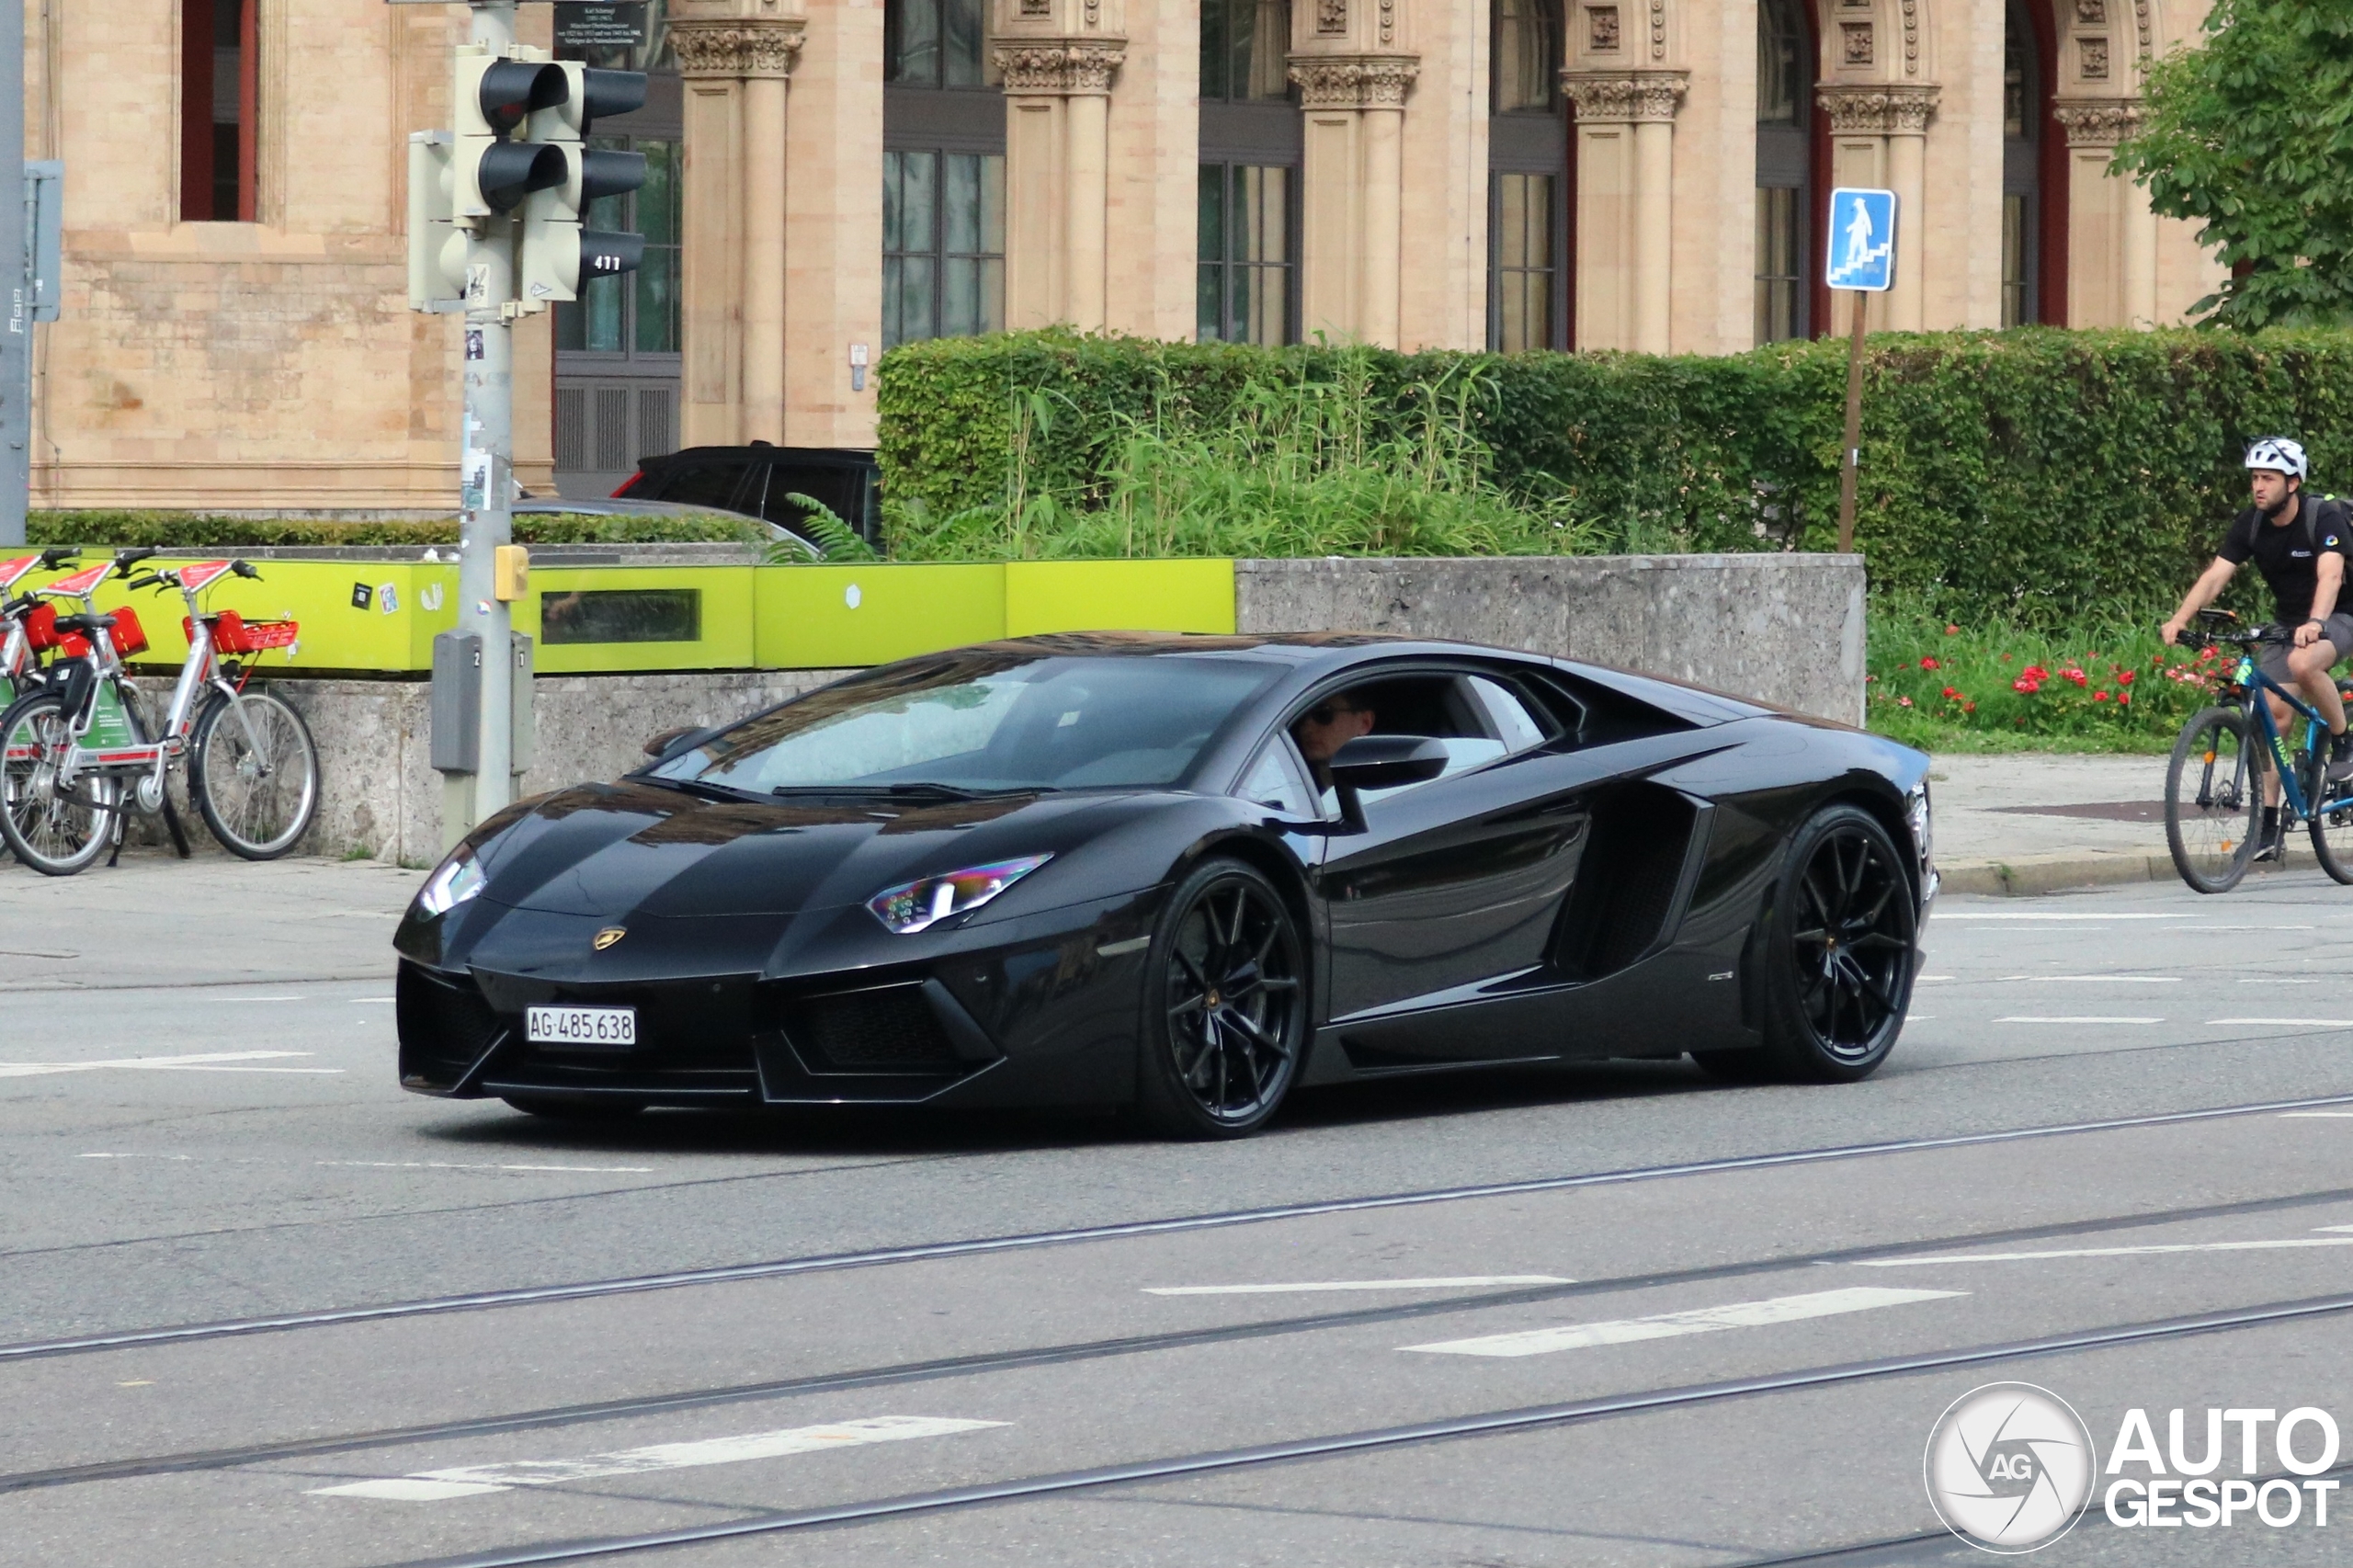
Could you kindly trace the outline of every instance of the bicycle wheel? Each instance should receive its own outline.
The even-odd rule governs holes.
[[[2353,783],[2330,784],[2325,778],[2325,761],[2312,769],[2316,805],[2308,825],[2316,858],[2323,869],[2337,882],[2353,886]]]
[[[0,752],[5,752],[5,768],[0,770],[0,835],[21,862],[46,875],[71,876],[93,863],[111,844],[117,821],[118,780],[107,778],[84,778],[71,795],[59,793],[55,787],[59,763],[73,742],[62,692],[40,689],[12,704],[0,718]]]
[[[2219,707],[2200,710],[2183,727],[2168,763],[2165,806],[2166,835],[2173,861],[2184,882],[2201,893],[2219,893],[2233,888],[2245,875],[2256,845],[2262,793],[2262,754],[2259,742],[2250,744],[2247,717],[2239,710]]]
[[[218,697],[204,709],[194,728],[189,745],[189,790],[209,829],[232,853],[255,861],[278,858],[294,849],[312,824],[319,799],[319,767],[314,742],[299,712],[272,692],[245,692],[234,702]]]

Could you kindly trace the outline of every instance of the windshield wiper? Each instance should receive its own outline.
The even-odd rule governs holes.
[[[666,789],[700,795],[710,799],[732,801],[756,801],[763,798],[755,792],[699,778],[682,778],[646,774],[641,781]]]
[[[881,797],[899,801],[979,801],[1010,796],[1055,792],[1053,786],[1028,785],[1000,788],[978,788],[935,781],[903,781],[884,784],[853,783],[828,785],[792,785],[774,787],[768,793],[778,797],[863,798]]]

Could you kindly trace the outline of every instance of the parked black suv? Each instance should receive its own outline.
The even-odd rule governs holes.
[[[759,517],[806,535],[806,509],[786,499],[791,494],[804,494],[824,503],[871,544],[881,541],[880,473],[872,452],[856,449],[790,448],[756,442],[746,446],[705,446],[642,460],[639,471],[615,491],[614,496],[712,507]]]

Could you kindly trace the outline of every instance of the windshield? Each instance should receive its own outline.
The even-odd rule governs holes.
[[[755,717],[650,771],[655,778],[760,793],[830,789],[881,790],[941,787],[975,791],[1165,786],[1178,782],[1222,724],[1284,667],[1273,662],[1216,655],[1074,657],[968,656],[907,662],[840,683]]]

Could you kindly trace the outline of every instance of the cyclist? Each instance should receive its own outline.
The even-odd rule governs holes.
[[[2353,737],[2331,671],[2353,648],[2353,615],[2340,608],[2348,553],[2353,553],[2353,529],[2340,503],[2302,494],[2309,465],[2302,444],[2285,437],[2268,437],[2256,440],[2246,452],[2252,505],[2235,518],[2215,559],[2200,576],[2161,633],[2165,644],[2175,645],[2198,611],[2213,601],[2241,565],[2252,557],[2272,593],[2281,628],[2290,630],[2290,643],[2264,643],[2257,663],[2270,678],[2302,692],[2325,719],[2331,737],[2326,778],[2335,782],[2353,778]],[[2267,769],[2262,835],[2255,859],[2274,860],[2280,853],[2279,772]],[[2285,733],[2293,714],[2279,698],[2267,693],[2275,722]]]

